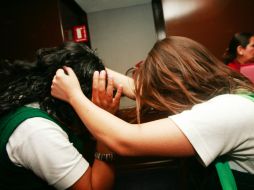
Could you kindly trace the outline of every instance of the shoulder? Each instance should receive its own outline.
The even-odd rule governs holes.
[[[45,118],[39,117],[33,117],[35,118],[30,118],[21,123],[11,136],[7,145],[7,149],[8,155],[11,161],[16,165],[24,167],[29,169],[33,171],[36,175],[40,177],[46,181],[51,185],[60,189],[66,189],[66,187],[73,183],[82,176],[89,166],[89,164],[82,156],[69,140],[68,136],[62,128],[54,122]]]
[[[254,101],[251,100],[241,95],[235,94],[223,94],[225,95],[220,95],[213,98],[205,102],[193,106],[192,110],[194,110],[198,108],[201,109],[201,108],[205,109],[209,108],[210,109],[215,109],[218,111],[223,110],[221,111],[226,110],[234,108],[246,108],[245,110],[249,110],[247,108],[254,109]]]
[[[60,142],[64,142],[69,140],[67,135],[57,124],[50,120],[40,117],[35,117],[27,119],[17,126],[17,127],[14,131],[9,138],[9,139],[6,146],[9,157],[11,158],[13,157],[11,155],[15,152],[21,153],[21,150],[24,151],[24,155],[26,154],[28,149],[24,147],[30,147],[29,149],[35,149],[40,150],[45,148],[46,147],[50,147],[58,143],[63,144]],[[14,163],[20,164],[19,161],[11,159]]]
[[[236,62],[231,62],[233,63],[229,63],[228,66],[229,67],[234,70],[239,71],[240,71],[240,64]]]
[[[246,97],[239,95],[226,94],[217,96],[203,103],[198,104],[192,107],[191,109],[170,117],[175,122],[178,127],[185,135],[191,143],[204,164],[209,165],[217,156],[225,154],[231,151],[238,151],[235,148],[248,141],[248,139],[253,139],[254,135],[253,129],[254,123],[254,102]]]
[[[48,119],[41,117],[35,117],[27,119],[20,124],[14,132],[13,134],[15,137],[15,134],[22,134],[24,140],[25,135],[27,137],[38,134],[39,135],[43,135],[47,136],[47,134],[52,133],[59,133],[66,137],[67,137],[67,135],[58,124]]]
[[[245,129],[248,130],[253,128],[254,122],[254,101],[251,100],[243,96],[239,95],[226,94],[224,95],[220,95],[213,98],[208,101],[198,104],[194,106],[189,110],[184,111],[181,113],[169,117],[177,124],[177,126],[183,130],[187,130],[192,133],[195,131],[198,133],[202,132],[211,134],[213,133],[217,135],[221,131],[225,131],[234,133],[237,131],[241,132]]]
[[[224,95],[220,95],[213,98],[203,103],[197,104],[190,109],[176,115],[170,117],[174,121],[180,126],[191,126],[195,127],[200,126],[202,129],[207,128],[211,128],[215,126],[224,128],[228,126],[241,126],[245,123],[254,124],[254,101],[240,95],[226,94]],[[204,123],[206,127],[202,127]]]
[[[21,164],[19,160],[12,159],[12,157],[15,158],[11,155],[14,153],[18,153],[25,152],[22,154],[26,156],[28,149],[24,147],[29,147],[30,151],[32,149],[40,150],[45,149],[50,150],[49,147],[57,147],[56,144],[63,144],[63,142],[67,142],[68,141],[68,137],[67,135],[57,124],[50,120],[40,117],[35,117],[27,119],[17,126],[17,127],[14,131],[9,138],[9,139],[6,146],[8,154],[10,158],[14,163],[24,165],[22,164]]]
[[[254,109],[254,101],[249,98],[248,98],[245,96],[237,94],[223,94],[225,95],[220,95],[213,98],[208,101],[197,105],[193,107],[195,110],[195,107],[199,107],[208,108],[214,110],[218,110],[216,111],[222,113],[225,112],[231,112],[229,113],[240,115],[245,112],[249,112],[253,113]],[[242,110],[241,111],[241,112],[238,111]]]

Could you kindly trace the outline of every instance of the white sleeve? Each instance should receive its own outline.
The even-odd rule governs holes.
[[[69,187],[73,184],[85,173],[89,166],[89,163],[86,161],[69,140],[67,134],[55,123],[51,121],[44,118],[37,117],[28,119],[19,125],[9,139],[7,146],[8,155],[11,161],[16,165],[24,167],[33,171],[37,175],[47,182],[49,185],[53,186],[58,189],[65,189]]]
[[[185,135],[193,146],[204,165],[207,166],[219,156],[227,153],[231,156],[240,158],[243,156],[254,155],[253,149],[254,129],[253,131],[254,121],[254,103],[250,100],[244,97],[237,95],[220,95],[204,103],[195,105],[192,109],[170,117],[177,125]]]

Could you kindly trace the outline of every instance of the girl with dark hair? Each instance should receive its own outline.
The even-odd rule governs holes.
[[[108,89],[113,87],[110,81],[114,79],[115,86],[121,84],[125,95],[136,100],[137,105],[138,121],[143,110],[149,108],[158,113],[166,113],[167,117],[148,122],[137,124],[131,124],[122,120],[98,107],[87,98],[82,92],[75,74],[72,69],[68,67],[65,72],[61,68],[57,71],[52,83],[52,95],[71,104],[90,132],[99,140],[109,146],[112,150],[121,155],[136,156],[146,155],[180,157],[196,157],[199,162],[206,167],[215,162],[217,158],[223,158],[229,165],[235,175],[238,187],[247,186],[249,190],[254,188],[252,174],[254,174],[254,103],[253,98],[254,88],[251,82],[239,73],[233,71],[214,56],[202,45],[188,38],[176,36],[171,36],[156,43],[145,60],[135,72],[133,79],[111,70],[107,68],[107,74],[113,76],[108,78],[108,86],[104,85],[106,79],[104,71],[94,73],[93,81],[94,85],[93,89],[100,92],[96,104],[106,108],[105,101]],[[246,176],[251,177],[246,182]],[[244,176],[243,180],[238,176]]]
[[[92,139],[79,118],[70,105],[51,96],[50,92],[51,82],[57,69],[62,68],[64,65],[72,68],[76,73],[81,85],[82,92],[90,99],[92,98],[92,78],[94,71],[100,71],[105,69],[101,61],[90,48],[84,45],[72,42],[67,42],[58,47],[42,49],[38,50],[36,61],[32,63],[21,61],[10,62],[5,60],[1,62],[0,111],[0,189],[25,189],[23,190],[46,189],[111,189],[114,177],[113,169],[110,163],[99,160],[105,157],[104,153],[112,153],[109,149],[101,143],[97,143],[97,159],[93,162],[88,156],[86,160],[82,155],[86,151],[84,146]],[[94,164],[90,167],[89,162]]]
[[[234,35],[230,41],[228,48],[227,47],[226,51],[223,56],[224,62],[226,64],[231,68],[239,72],[242,65],[245,64],[254,63],[254,35],[253,33],[241,32],[243,33],[238,33],[234,34]]]

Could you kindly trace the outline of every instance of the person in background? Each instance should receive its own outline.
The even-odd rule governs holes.
[[[96,139],[100,140],[119,155],[132,156],[146,156],[150,155],[178,157],[195,157],[203,166],[208,167],[218,158],[222,158],[227,161],[235,176],[238,187],[254,188],[253,180],[254,168],[254,103],[252,99],[254,88],[251,82],[239,73],[235,72],[213,56],[204,46],[186,37],[172,36],[155,43],[145,60],[135,72],[133,79],[106,68],[108,76],[108,85],[106,85],[106,71],[95,72],[93,79],[93,89],[98,92],[93,95],[98,96],[96,105],[87,98],[82,92],[74,71],[68,67],[58,70],[52,82],[51,94],[55,97],[65,101],[71,104],[83,122]],[[105,100],[109,91],[114,88],[112,84],[116,87],[121,87],[125,95],[136,100],[138,121],[144,109],[150,109],[154,111],[167,113],[167,117],[148,122],[133,124],[126,122],[97,106],[105,107],[109,106]],[[220,189],[210,185],[209,189]]]
[[[224,62],[226,64],[231,68],[239,72],[242,65],[245,64],[254,63],[254,34],[252,33],[243,32],[241,33],[236,33],[232,38],[229,43],[229,45],[227,49],[223,56]]]
[[[48,189],[93,190],[107,190],[112,188],[114,179],[114,169],[111,163],[112,159],[111,151],[101,143],[97,141],[95,157],[95,160],[84,159],[90,154],[84,148],[91,139],[90,135],[71,106],[62,101],[51,96],[50,92],[51,82],[57,69],[66,65],[72,68],[76,73],[81,84],[82,91],[88,98],[92,98],[92,77],[95,70],[100,71],[105,69],[101,61],[92,50],[84,45],[72,42],[66,42],[58,47],[50,48],[45,48],[38,50],[35,62],[31,63],[24,61],[15,61],[12,63],[6,60],[1,60],[0,81],[0,148],[0,189],[31,190]]]

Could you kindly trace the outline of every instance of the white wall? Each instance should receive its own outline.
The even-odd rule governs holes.
[[[92,48],[97,50],[97,54],[103,61],[106,66],[121,73],[125,73],[126,70],[145,58],[147,54],[157,39],[155,31],[154,21],[153,16],[152,7],[151,3],[141,5],[124,8],[114,9],[90,13],[88,13],[88,20],[91,40],[91,44]],[[127,106],[132,103],[123,99],[121,105],[122,107]]]

